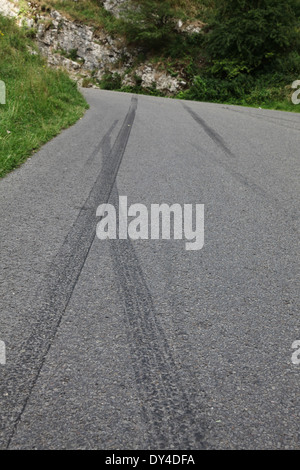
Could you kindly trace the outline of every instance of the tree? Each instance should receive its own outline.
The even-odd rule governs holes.
[[[171,0],[129,0],[122,9],[121,16],[123,20],[123,30],[129,42],[136,43],[149,49],[154,49],[159,47],[169,41],[175,29],[174,13]]]
[[[276,61],[279,57],[296,49],[299,54],[299,18],[300,4],[299,0],[219,0],[213,20],[210,25],[210,30],[207,36],[206,45],[206,50],[213,63],[212,71],[217,74],[230,75],[237,74],[241,71],[251,71],[263,68],[272,61]]]

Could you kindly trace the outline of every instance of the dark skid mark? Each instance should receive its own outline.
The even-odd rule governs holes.
[[[197,114],[189,107],[184,103],[181,104],[184,108],[192,117],[204,130],[211,139],[223,150],[226,155],[232,158],[237,158],[227,146],[223,138],[205,122],[203,118],[202,118]]]
[[[148,449],[172,449],[176,450],[199,449],[204,449],[204,424],[199,403],[199,398],[194,390],[190,389],[189,384],[183,384],[163,329],[158,318],[158,313],[155,307],[132,242],[128,240],[114,240],[109,242],[116,277],[120,285],[123,299],[128,341],[136,383],[136,389],[140,399],[142,414],[148,437],[146,445]],[[119,196],[116,181],[110,196],[109,203],[118,208]],[[103,154],[109,154],[109,147]],[[104,143],[109,146],[109,138]]]
[[[266,191],[249,178],[245,176],[241,173],[236,170],[230,165],[226,162],[218,158],[212,153],[206,151],[206,155],[209,155],[209,158],[214,161],[219,165],[226,171],[242,185],[251,190],[255,193],[263,198],[270,199],[270,197]],[[195,144],[190,144],[198,151],[200,150]],[[280,206],[279,201],[275,200]]]
[[[231,163],[227,160],[221,159],[207,150],[205,154],[211,158],[241,184],[261,198],[267,200],[272,206],[276,205],[276,208],[281,211],[282,216],[290,226],[290,227],[294,232],[298,232],[298,228],[293,224],[298,218],[298,213],[293,211],[292,213],[289,208],[283,205],[279,199],[269,194],[264,188],[257,184],[250,178],[244,175],[233,167]],[[221,147],[224,152],[228,155],[229,151],[231,156],[235,157],[227,147],[223,140],[215,131],[208,127],[204,120],[201,118],[193,111],[189,107],[182,103],[183,106],[189,113],[197,123],[201,125],[207,133],[213,139],[215,143]],[[199,148],[195,145],[191,144],[195,148],[199,151]]]
[[[32,328],[31,334],[20,349],[22,351],[14,363],[0,369],[0,395],[1,399],[0,430],[0,448],[8,448],[18,424],[21,418],[55,336],[84,265],[94,239],[96,231],[96,210],[99,205],[108,202],[115,180],[129,137],[135,117],[137,105],[137,98],[133,97],[131,105],[111,151],[105,160],[99,175],[75,222],[64,240],[63,244],[51,263],[47,276],[41,284],[37,293],[37,302],[34,308],[36,315],[36,322]]]
[[[143,417],[148,436],[147,449],[165,449],[184,450],[191,449],[204,449],[203,431],[204,427],[203,420],[200,415],[201,411],[196,393],[189,389],[189,384],[182,384],[179,373],[163,329],[158,319],[158,315],[131,240],[115,240],[110,242],[111,251],[115,272],[123,293],[124,308],[128,339],[136,382],[136,388],[139,394]],[[118,202],[118,191],[115,185],[109,202],[117,208]]]

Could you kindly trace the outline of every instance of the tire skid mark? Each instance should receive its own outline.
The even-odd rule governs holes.
[[[291,212],[289,208],[285,207],[279,199],[273,196],[270,196],[268,192],[265,189],[258,185],[251,179],[232,167],[228,160],[222,160],[210,152],[205,151],[211,160],[213,160],[226,171],[235,179],[241,184],[253,192],[257,195],[266,200],[274,206],[281,211],[282,217],[289,223],[290,227],[294,232],[298,233],[298,228],[294,223],[299,217],[297,211]],[[210,135],[207,131],[207,126],[203,119],[201,118],[193,111],[187,106],[183,104],[184,107],[189,113],[196,122],[201,125],[206,132]],[[215,143],[223,149],[224,153],[228,155],[227,146],[224,147],[223,138],[221,142],[211,136]],[[195,144],[190,144],[198,151],[200,150]],[[212,133],[216,134],[213,130],[209,128]]]
[[[209,126],[208,125],[203,118],[202,118],[197,114],[189,107],[184,103],[181,104],[184,108],[192,117],[204,130],[209,137],[223,150],[226,155],[232,158],[236,159],[236,157],[230,149],[229,149],[224,140],[216,131]]]
[[[147,449],[172,449],[176,450],[199,449],[204,449],[204,425],[197,402],[196,393],[191,390],[187,391],[189,386],[183,385],[169,345],[162,327],[141,267],[132,242],[128,240],[114,240],[110,246],[115,270],[123,295],[124,308],[128,339],[136,381],[142,409],[143,417],[148,434]],[[109,202],[117,208],[118,202],[118,191],[115,185]]]
[[[182,384],[179,373],[163,329],[158,318],[158,313],[155,306],[132,242],[128,240],[114,240],[109,242],[116,277],[118,280],[124,305],[124,310],[128,341],[136,383],[141,405],[143,419],[147,434],[147,448],[152,449],[172,449],[176,450],[199,449],[205,448],[203,431],[205,427],[199,406],[199,399],[195,391],[187,390],[188,386]],[[109,201],[114,207],[118,207],[119,201],[119,195],[116,182],[115,182]],[[109,155],[109,147],[102,152]],[[108,138],[104,143],[109,146]]]
[[[101,204],[108,202],[115,180],[129,137],[135,117],[137,105],[137,98],[133,97],[127,114],[111,151],[103,163],[102,168],[86,200],[62,245],[50,264],[48,272],[38,289],[36,306],[34,306],[35,318],[35,323],[28,338],[20,348],[21,352],[12,365],[8,362],[6,367],[0,369],[0,393],[1,401],[0,424],[0,448],[9,448],[10,444],[37,380],[61,322],[90,250],[96,233],[96,208]],[[107,149],[107,134],[101,144]]]

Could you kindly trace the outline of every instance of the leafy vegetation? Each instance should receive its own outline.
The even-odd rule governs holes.
[[[119,90],[121,87],[121,76],[117,72],[113,73],[107,70],[104,74],[100,83],[100,87],[103,89],[110,90]]]
[[[214,17],[209,26],[210,31],[205,40],[205,52],[213,64],[210,70],[215,75],[231,78],[243,72],[249,73],[261,69],[280,69],[284,71],[294,60],[290,61],[291,55],[296,53],[299,59],[300,46],[299,23],[299,0],[219,0]]]
[[[295,106],[290,101],[291,90],[290,86],[293,81],[300,76],[300,2],[296,0],[220,0],[208,25],[203,43],[206,65],[201,74],[197,74],[193,79],[190,89],[180,94],[182,98],[266,107],[296,111],[300,110]]]
[[[292,104],[291,99],[292,89],[291,91],[292,77],[288,82],[286,76],[278,73],[272,74],[273,73],[265,74],[261,73],[254,76],[242,74],[230,79],[222,79],[205,75],[199,76],[195,76],[189,89],[178,94],[178,98],[184,99],[233,104],[266,108],[282,110],[294,112],[300,112],[299,107]]]
[[[149,0],[137,1],[133,0],[124,7],[122,15],[123,22],[121,30],[125,35],[128,42],[137,44],[145,49],[155,50],[174,40],[174,36],[176,35],[174,17],[174,11],[171,0],[159,1],[161,0]]]
[[[0,16],[0,79],[5,82],[7,94],[6,104],[0,104],[0,176],[4,176],[8,172],[22,163],[30,155],[43,144],[60,132],[60,130],[73,124],[82,116],[87,105],[84,99],[78,91],[76,84],[62,71],[50,69],[43,58],[37,53],[35,44],[30,37],[30,30],[21,29],[16,26],[13,20]]]
[[[148,55],[148,60],[164,59],[165,63],[172,64],[168,71],[184,69],[185,78],[189,84],[189,88],[177,96],[180,98],[266,107],[296,111],[300,110],[290,102],[291,89],[289,85],[300,76],[300,0],[241,0],[195,1],[186,8],[184,3],[173,0],[130,0],[123,15],[123,31],[128,41],[138,44]],[[187,8],[196,18],[200,18],[206,23],[203,33],[191,35],[177,32],[177,19],[187,20]]]
[[[89,26],[93,26],[96,31],[104,29],[112,35],[119,33],[119,20],[108,11],[101,5],[99,0],[81,0],[76,2],[73,0],[37,0],[37,4],[41,11],[47,12],[52,8],[57,10],[64,14],[66,17],[76,21],[79,21]]]
[[[300,106],[292,105],[290,98],[292,93],[291,85],[293,81],[300,78],[300,0],[127,0],[123,6],[119,18],[106,11],[99,0],[82,0],[78,2],[71,0],[37,0],[41,9],[55,8],[71,18],[94,27],[95,31],[105,29],[110,35],[123,38],[124,42],[138,48],[139,55],[132,67],[133,71],[142,63],[151,63],[172,76],[181,76],[187,85],[185,90],[178,95],[180,98],[247,105],[299,111]],[[122,76],[116,72],[107,70],[100,83],[101,88],[161,95],[154,85],[150,88],[144,89],[136,75],[134,85],[122,87]],[[178,29],[179,20],[185,25],[199,21],[203,25],[201,33],[188,33]],[[92,76],[92,83],[96,83]]]

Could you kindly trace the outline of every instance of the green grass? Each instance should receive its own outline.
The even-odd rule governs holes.
[[[59,133],[62,129],[74,124],[84,113],[88,106],[84,99],[77,89],[76,84],[63,71],[51,69],[47,66],[45,60],[38,54],[32,54],[36,49],[35,43],[28,36],[30,32],[17,27],[13,20],[0,16],[0,80],[4,81],[6,86],[6,104],[0,104],[0,178],[21,164],[42,145]]]
[[[119,32],[120,21],[116,18],[102,6],[99,0],[82,0],[75,2],[72,0],[36,0],[36,2],[42,10],[46,11],[49,7],[58,10],[63,14],[74,20],[80,21],[85,24],[96,28],[105,28],[108,32],[118,34]],[[214,0],[171,0],[171,4],[175,17],[177,13],[185,19],[191,19],[207,17],[208,13],[211,11],[215,3]]]
[[[300,105],[296,105],[292,103],[292,95],[294,91],[291,86],[296,77],[292,74],[274,73],[266,73],[256,74],[256,76],[240,75],[231,79],[222,79],[203,75],[194,77],[192,84],[189,89],[178,94],[177,98],[209,102],[238,105],[293,112],[300,112]]]
[[[119,20],[116,18],[101,5],[99,0],[81,0],[77,2],[73,0],[37,0],[37,3],[42,11],[46,11],[49,8],[55,9],[71,20],[78,21],[86,25],[91,26],[96,30],[102,30],[103,28],[112,35],[119,32],[118,31]]]

